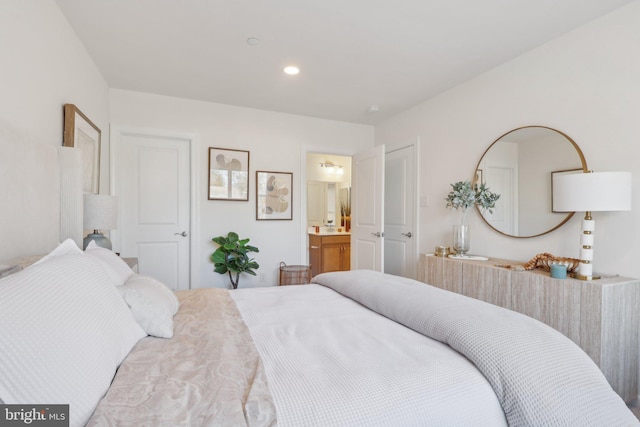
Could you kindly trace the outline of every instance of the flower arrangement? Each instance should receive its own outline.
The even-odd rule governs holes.
[[[461,224],[464,224],[466,214],[469,208],[473,206],[478,206],[482,211],[487,210],[492,213],[496,202],[501,196],[491,192],[485,184],[472,184],[468,181],[460,181],[450,185],[452,189],[445,200],[447,201],[446,208],[454,209],[462,212]]]

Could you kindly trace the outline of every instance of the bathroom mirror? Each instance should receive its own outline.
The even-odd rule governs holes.
[[[587,172],[587,165],[582,152],[576,143],[567,135],[557,130],[542,126],[527,126],[512,130],[502,135],[487,148],[477,165],[474,175],[474,182],[484,183],[491,191],[501,195],[492,213],[479,211],[484,221],[491,227],[502,234],[514,237],[535,237],[551,232],[569,220],[574,213],[555,213],[552,208],[552,177],[559,174]]]
[[[350,200],[351,160],[349,156],[320,153],[307,153],[306,171],[307,185],[306,203],[307,207],[307,227],[322,226],[340,226],[342,222],[342,208],[346,199]]]

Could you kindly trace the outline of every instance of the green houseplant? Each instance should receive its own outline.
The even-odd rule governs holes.
[[[215,252],[211,255],[211,259],[215,267],[214,271],[220,274],[228,273],[233,289],[237,289],[239,281],[240,274],[245,273],[256,276],[255,269],[259,269],[259,264],[253,259],[249,257],[248,253],[253,252],[259,252],[259,248],[247,244],[251,239],[240,239],[237,233],[233,232],[229,232],[226,236],[219,236],[212,239],[213,242],[219,245]]]
[[[465,224],[466,214],[469,208],[475,205],[482,210],[487,210],[492,213],[496,202],[501,196],[491,192],[485,184],[472,184],[468,181],[460,181],[450,185],[452,189],[445,200],[447,201],[446,207],[452,209],[458,210],[462,213],[461,218],[461,224]]]

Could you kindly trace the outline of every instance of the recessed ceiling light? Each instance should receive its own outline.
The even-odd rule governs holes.
[[[258,38],[254,37],[249,37],[246,41],[248,45],[253,46],[257,46],[260,42],[260,40]]]
[[[373,105],[369,107],[368,112],[372,114],[375,113],[377,113],[379,111],[379,107],[377,105]]]
[[[284,72],[289,75],[297,75],[299,72],[300,71],[298,67],[294,66],[288,66],[284,68]]]

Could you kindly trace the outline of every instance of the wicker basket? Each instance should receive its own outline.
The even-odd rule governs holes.
[[[580,263],[580,260],[572,258],[560,257],[554,257],[553,259],[545,260],[540,260],[541,267],[546,271],[550,271],[550,264],[556,264],[565,265],[567,268],[567,272],[572,272],[577,269]]]
[[[291,265],[287,266],[284,262],[280,262],[280,278],[279,285],[286,285],[307,284],[311,282],[311,267],[307,265]]]

